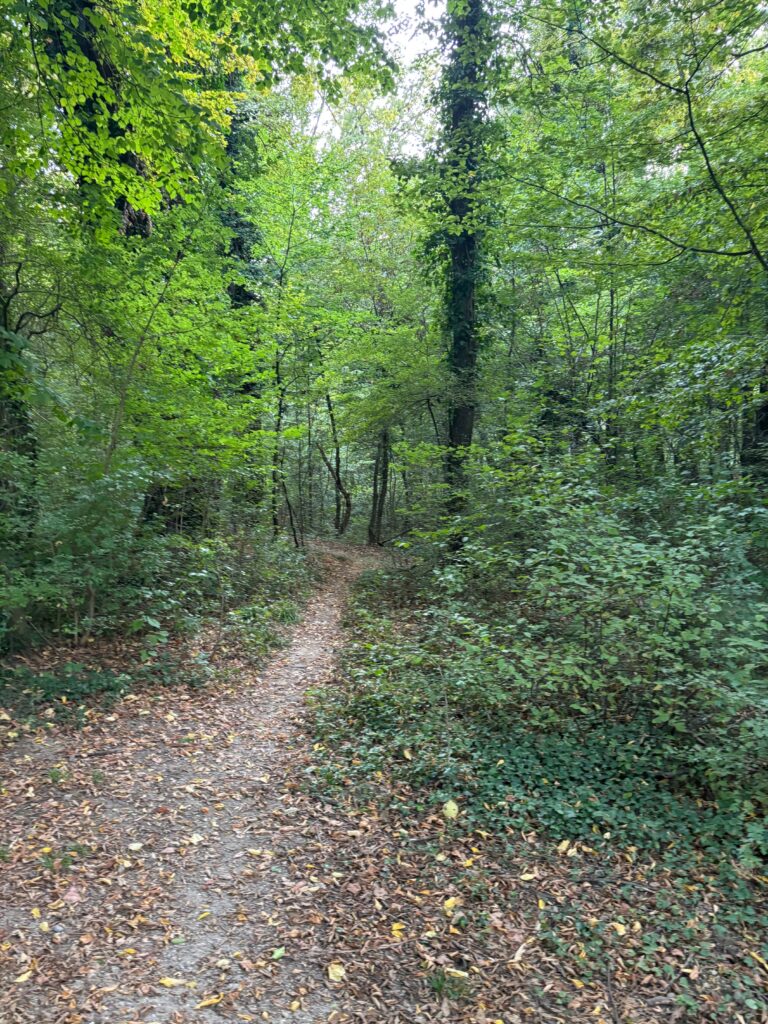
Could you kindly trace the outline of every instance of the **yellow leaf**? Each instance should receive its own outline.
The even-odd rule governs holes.
[[[764,970],[768,971],[768,962],[760,955],[753,951],[748,951],[748,953]]]
[[[455,908],[461,903],[461,897],[450,897],[444,901],[443,907],[446,914],[450,915]]]
[[[545,909],[546,905],[545,901],[543,899],[539,898],[538,903],[538,908],[541,910]]]
[[[568,851],[570,844],[570,840],[563,840],[558,846],[556,851],[560,854],[564,854]]]
[[[32,974],[32,970],[27,970],[15,978],[15,983],[19,984],[23,983],[27,981],[31,978]]]
[[[447,976],[459,978],[465,978],[469,977],[468,972],[456,969],[449,968],[445,968],[444,972]]]
[[[529,872],[521,875],[519,880],[526,881],[530,881],[536,879],[537,875],[533,872]]]
[[[41,917],[41,912],[39,908],[33,908],[31,912],[32,917],[38,921]]]
[[[220,1003],[224,998],[224,994],[217,994],[204,999],[198,1003],[195,1008],[200,1009],[216,1005]]]
[[[410,761],[414,758],[410,749],[406,748],[403,752],[403,755],[406,760]]]
[[[585,983],[579,979],[573,978],[572,983],[577,989],[581,989],[585,987]]]
[[[391,929],[392,934],[396,939],[401,939],[406,929],[406,925],[402,923],[397,922],[392,924]]]
[[[135,955],[138,951],[134,948],[129,947],[120,951],[119,955],[124,956],[128,956]]]
[[[290,1005],[290,1010],[295,1012],[301,1009],[301,1000],[293,1000]]]
[[[344,980],[346,976],[345,968],[342,964],[334,962],[328,965],[327,971],[330,981],[335,982],[340,982]]]
[[[40,931],[46,933],[48,932],[50,927],[47,921],[42,921],[39,926]]]
[[[453,820],[457,818],[459,814],[459,809],[458,805],[454,800],[450,799],[443,806],[442,812],[446,820]]]
[[[186,980],[170,977],[165,977],[160,979],[158,983],[162,986],[168,988],[173,988],[183,986],[187,984]]]
[[[204,842],[205,837],[199,833],[194,833],[189,838],[188,842],[192,845],[197,845]]]
[[[206,910],[207,911],[203,911],[200,915],[199,914],[197,920],[199,921],[204,919],[211,915],[211,912]]]
[[[621,937],[625,936],[627,932],[626,926],[619,922],[611,922],[610,925],[617,933]]]

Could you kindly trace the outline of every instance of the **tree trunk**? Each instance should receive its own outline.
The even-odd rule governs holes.
[[[340,474],[341,473],[340,458],[333,464],[322,448],[318,444],[318,450],[334,484],[336,505],[335,512],[335,526],[337,534],[341,537],[346,531],[350,521],[352,510],[352,503],[350,494],[345,485]]]
[[[275,426],[275,442],[272,461],[271,480],[272,484],[271,503],[271,512],[273,535],[277,537],[280,531],[280,500],[282,473],[280,461],[281,451],[281,440],[282,426],[285,413],[285,388],[282,378],[281,356],[278,350],[275,357],[275,379],[277,387],[278,399]]]
[[[335,504],[334,525],[337,535],[341,536],[345,533],[351,519],[352,507],[351,497],[342,479],[341,451],[334,409],[330,393],[326,393],[326,401],[334,448],[334,456],[332,466],[321,449],[321,455],[330,473],[335,485]]]
[[[446,33],[452,54],[443,78],[445,105],[444,143],[447,154],[444,184],[448,198],[448,223],[447,242],[449,254],[446,296],[447,329],[449,337],[448,364],[453,384],[448,420],[448,447],[445,460],[445,476],[448,487],[448,513],[460,515],[466,504],[466,457],[473,438],[477,404],[476,392],[478,351],[477,288],[480,259],[478,213],[480,204],[477,189],[480,166],[486,95],[481,66],[487,47],[487,20],[482,0],[467,0],[446,16]]]
[[[389,436],[388,430],[383,430],[380,436],[374,465],[373,478],[371,514],[368,529],[368,544],[372,546],[380,546],[383,541],[382,528],[388,488],[390,463]]]

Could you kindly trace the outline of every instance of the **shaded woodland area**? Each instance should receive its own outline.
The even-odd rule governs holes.
[[[768,959],[762,895],[768,842],[768,11],[760,0],[448,0],[447,4],[285,0],[7,0],[0,7],[0,696],[7,745],[53,728],[81,728],[100,705],[147,686],[206,686],[212,666],[177,653],[212,621],[257,659],[278,642],[313,586],[312,545],[331,540],[381,551],[354,590],[337,684],[311,698],[316,760],[308,776],[323,794],[404,813],[438,807],[451,828],[550,837],[562,856],[588,842],[605,858],[647,859],[677,894],[657,904],[658,936],[640,936],[619,970],[667,981],[671,1002],[598,1010],[540,998],[528,1020],[763,1022]],[[429,991],[454,1021],[482,1021],[462,972],[439,967]],[[561,963],[600,964],[605,951],[584,923],[565,940],[552,920],[541,926]],[[703,967],[668,967],[672,947],[699,949]],[[606,927],[632,940],[630,919]]]

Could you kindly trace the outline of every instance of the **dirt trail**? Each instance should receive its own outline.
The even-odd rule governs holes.
[[[20,807],[12,824],[11,864],[2,865],[7,898],[0,921],[4,994],[0,999],[2,1024],[125,1024],[139,1022],[212,1024],[223,1019],[285,1021],[302,1024],[339,1019],[339,987],[327,974],[333,957],[327,919],[314,908],[320,895],[339,882],[317,859],[351,829],[298,792],[309,745],[301,721],[306,689],[329,674],[341,639],[340,620],[352,581],[369,562],[363,551],[325,555],[334,564],[327,582],[311,601],[287,647],[258,674],[242,664],[228,687],[190,693],[169,690],[129,699],[99,727],[79,734],[26,741],[6,752],[7,803]],[[41,871],[41,864],[75,848],[71,871]]]

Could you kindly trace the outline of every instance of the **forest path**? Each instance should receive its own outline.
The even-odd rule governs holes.
[[[339,817],[300,792],[309,746],[303,715],[306,690],[329,675],[342,640],[341,619],[352,582],[374,557],[360,549],[329,547],[320,552],[327,564],[326,582],[311,600],[287,647],[260,672],[241,662],[227,684],[199,691],[168,689],[128,697],[114,712],[86,730],[23,740],[5,754],[6,807],[15,808],[5,841],[12,854],[3,868],[4,907],[0,923],[1,1019],[5,1024],[146,1024],[212,1024],[223,1019],[303,1023],[351,1019],[340,1014],[341,967],[334,959],[333,917],[319,906],[332,890],[331,907],[354,902],[361,883],[340,873],[333,847],[356,842],[359,823]],[[63,870],[59,859],[74,849],[70,870]]]

